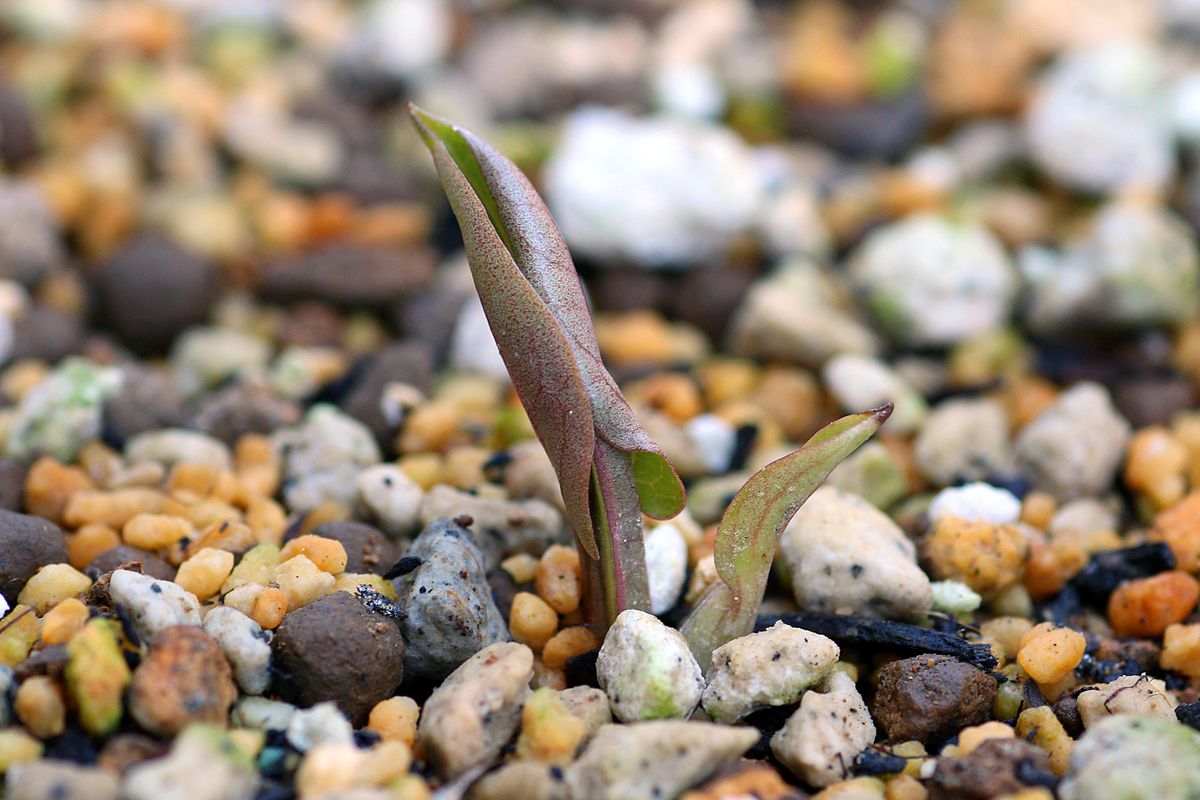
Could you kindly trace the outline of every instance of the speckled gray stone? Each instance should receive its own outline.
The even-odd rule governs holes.
[[[439,519],[429,524],[405,552],[404,556],[419,558],[422,562],[417,569],[395,580],[399,603],[404,610],[402,629],[407,648],[405,655],[405,673],[410,676],[436,680],[442,679],[484,646],[509,639],[505,622],[492,597],[484,560],[475,543],[472,533],[448,519]]]
[[[222,652],[231,663],[236,681],[243,691],[252,695],[261,695],[266,689],[270,681],[271,633],[263,630],[255,621],[233,608],[224,606],[209,610],[203,621],[204,630],[216,640]]]
[[[157,633],[175,625],[202,625],[197,598],[173,582],[160,580],[128,570],[117,570],[112,573],[109,585],[109,592],[115,606],[127,616],[134,631],[146,642],[152,640]]]

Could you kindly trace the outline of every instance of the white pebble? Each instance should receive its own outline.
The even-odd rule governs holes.
[[[236,703],[231,714],[231,721],[234,726],[262,730],[286,730],[292,718],[297,712],[297,708],[286,702],[268,699],[260,696],[244,695]]]
[[[322,702],[310,708],[296,711],[292,716],[286,728],[286,737],[289,743],[302,752],[307,751],[319,744],[353,744],[353,728],[348,720],[333,702]]]
[[[205,631],[217,641],[222,651],[233,667],[236,680],[244,692],[251,695],[259,695],[265,691],[270,681],[270,665],[271,649],[269,645],[271,634],[263,630],[257,622],[233,608],[223,606],[212,609],[205,617],[203,624]]]
[[[851,678],[845,672],[835,671],[829,677],[822,693],[809,692],[804,695],[800,707],[788,720],[782,729],[772,737],[770,745],[775,756],[805,782],[816,787],[828,786],[848,777],[855,757],[874,742],[876,730],[865,703]]]
[[[144,642],[149,642],[160,630],[177,625],[201,625],[199,603],[194,595],[172,582],[160,580],[128,570],[115,570],[110,579],[109,592],[115,606],[126,614],[134,630]]]
[[[983,482],[974,482],[963,486],[944,489],[936,495],[930,506],[928,514],[931,522],[935,522],[943,517],[952,516],[971,521],[981,521],[999,525],[1014,523],[1019,519],[1021,510],[1021,501],[1009,491]]]
[[[651,609],[654,614],[662,614],[674,606],[683,587],[686,575],[688,548],[683,535],[672,523],[665,523],[656,526],[647,533],[644,540],[645,555],[650,595]]]
[[[359,501],[374,515],[381,529],[393,539],[413,533],[419,522],[419,510],[424,493],[420,486],[400,468],[392,464],[382,464],[363,470],[358,476],[356,483]]]
[[[642,611],[630,609],[621,613],[610,628],[598,655],[596,667],[598,682],[607,694],[615,717],[624,722],[668,718],[687,718],[699,702],[704,684],[701,670],[682,635],[653,616]]]
[[[978,609],[982,603],[982,596],[962,582],[951,580],[932,582],[933,610],[953,614],[964,614],[972,612]]]
[[[709,471],[713,474],[722,474],[728,469],[736,443],[736,430],[728,421],[714,414],[701,414],[688,421],[685,426],[685,431],[696,447]]]

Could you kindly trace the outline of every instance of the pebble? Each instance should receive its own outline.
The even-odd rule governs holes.
[[[72,461],[86,442],[99,437],[104,402],[120,388],[121,374],[117,369],[100,365],[82,358],[73,357],[65,360],[41,382],[23,396],[7,439],[6,454],[14,458],[29,460],[38,455],[50,455],[65,463]]]
[[[1200,792],[1200,732],[1173,721],[1138,715],[1116,715],[1104,719],[1086,730],[1074,748],[1068,772],[1058,789],[1061,800],[1091,800],[1095,798],[1129,798],[1133,800],[1156,800],[1160,798],[1193,796]]]
[[[1054,404],[1022,429],[1016,438],[1015,455],[1018,468],[1031,478],[1036,488],[1048,492],[1063,501],[1085,496],[1095,496],[1110,486],[1123,457],[1130,434],[1130,426],[1114,409],[1107,391],[1095,383],[1081,382],[1062,394]]]
[[[312,532],[318,536],[333,540],[341,543],[347,556],[345,572],[354,574],[367,573],[382,575],[389,570],[399,557],[399,550],[394,543],[372,526],[352,521],[338,521],[321,524]]]
[[[596,800],[657,800],[676,797],[689,787],[701,782],[725,765],[735,761],[759,740],[759,732],[753,728],[721,726],[709,723],[660,720],[601,726],[583,753],[565,772],[572,797],[584,797]]]
[[[872,355],[880,348],[876,335],[841,306],[841,290],[816,264],[799,261],[790,263],[752,285],[730,322],[729,345],[735,354],[767,361],[781,361],[816,369],[838,354]]]
[[[293,716],[299,712],[296,707],[288,703],[255,695],[242,695],[235,704],[230,717],[232,726],[262,730],[286,730]]]
[[[836,643],[824,636],[778,622],[766,630],[734,639],[713,651],[713,664],[701,700],[704,710],[714,721],[730,724],[755,711],[765,708],[788,705],[798,701],[805,690],[822,682],[830,674],[840,655],[840,650]]]
[[[930,742],[946,738],[964,727],[988,720],[997,691],[995,679],[986,672],[947,656],[922,655],[888,663],[878,671],[876,696],[872,708],[872,716],[891,742],[914,740]]]
[[[113,571],[131,562],[142,563],[142,572],[147,576],[163,581],[173,581],[177,571],[169,563],[151,552],[132,546],[122,544],[104,551],[97,555],[88,565],[87,572],[99,575]]]
[[[688,547],[685,538],[676,526],[668,522],[652,527],[644,538],[645,557],[650,596],[651,612],[656,615],[664,613],[674,607],[684,586],[688,563]]]
[[[35,306],[25,310],[14,323],[12,332],[13,338],[10,357],[14,363],[26,359],[34,359],[53,364],[81,350],[84,338],[81,321],[55,309],[39,306]]]
[[[86,623],[83,629],[74,635],[66,645],[68,660],[64,673],[68,695],[74,704],[79,722],[84,731],[94,736],[108,735],[119,725],[123,711],[123,694],[132,677],[118,641],[118,628],[116,624],[103,618],[93,618]]]
[[[262,695],[270,682],[271,634],[265,631],[254,621],[235,609],[222,606],[210,610],[205,616],[203,622],[204,631],[215,640],[233,668],[233,674],[244,693],[251,695]]]
[[[967,584],[953,580],[944,580],[931,583],[933,601],[932,606],[933,610],[960,616],[976,611],[982,603],[982,596],[973,590]]]
[[[442,518],[429,524],[405,552],[405,556],[420,559],[420,566],[395,580],[399,605],[404,611],[402,627],[408,647],[405,656],[405,671],[410,676],[438,680],[452,672],[483,647],[509,639],[504,619],[496,605],[487,578],[488,571],[473,534],[449,519]]]
[[[1066,186],[1088,193],[1112,193],[1124,188],[1161,188],[1172,178],[1175,169],[1161,55],[1145,44],[1117,41],[1066,52],[1041,76],[1025,114],[1024,124],[1031,155],[1038,167]]]
[[[830,393],[845,413],[855,413],[878,407],[888,402],[894,403],[894,410],[887,422],[886,432],[900,435],[914,432],[920,428],[927,413],[927,406],[923,397],[897,373],[880,359],[843,353],[829,360],[822,369],[822,378]]]
[[[521,441],[509,448],[508,452],[512,459],[504,471],[504,485],[512,499],[522,499],[537,498],[564,513],[565,508],[555,471],[553,465],[539,441]]]
[[[1200,257],[1190,227],[1180,218],[1162,208],[1131,202],[1114,202],[1102,207],[1082,236],[1068,243],[1060,254],[1034,249],[1023,255],[1021,266],[1030,287],[1030,299],[1025,313],[1031,329],[1046,335],[1078,329],[1093,330],[1129,329],[1186,323],[1200,306]]]
[[[478,651],[447,677],[425,703],[418,729],[418,744],[423,748],[431,764],[442,777],[451,779],[476,766],[488,764],[495,759],[520,726],[522,705],[530,693],[529,682],[533,674],[533,654],[526,646],[514,643],[494,643]]]
[[[948,346],[995,329],[1006,323],[1018,288],[1017,274],[1002,246],[984,227],[966,223],[954,223],[933,214],[916,214],[873,231],[852,256],[849,272],[874,320],[903,347]]]
[[[129,770],[122,785],[121,794],[123,800],[253,800],[258,787],[259,778],[253,764],[242,752],[228,733],[212,725],[199,724],[188,727],[175,738],[168,755],[138,764]]]
[[[700,701],[704,685],[702,672],[686,641],[678,631],[665,625],[652,615],[632,608],[620,613],[607,632],[596,662],[596,674],[600,686],[607,694],[615,717],[623,722],[669,718],[687,718]]]
[[[718,415],[705,413],[697,415],[688,420],[684,429],[698,451],[709,473],[716,475],[725,472],[729,467],[736,445],[737,431],[731,423]]]
[[[870,441],[860,447],[838,465],[826,480],[827,485],[862,498],[881,510],[889,508],[907,494],[908,482],[904,468],[882,442]]]
[[[517,760],[505,764],[495,771],[488,773],[472,786],[467,796],[468,800],[507,800],[514,797],[521,797],[530,800],[569,800],[568,788],[564,782],[562,768],[535,761]]]
[[[1009,491],[983,482],[976,482],[944,489],[934,496],[929,508],[928,515],[931,522],[935,523],[947,517],[953,517],[971,522],[984,522],[996,525],[1005,525],[1015,523],[1021,518],[1021,501]]]
[[[274,691],[283,699],[305,707],[331,700],[354,722],[363,723],[374,704],[391,695],[404,677],[405,643],[395,622],[366,608],[356,597],[346,592],[334,592],[286,614],[271,640]]]
[[[465,515],[472,518],[471,531],[489,570],[495,567],[501,558],[517,553],[541,554],[549,545],[566,541],[567,537],[562,516],[557,509],[543,501],[536,499],[513,501],[478,496],[443,485],[438,485],[425,493],[420,509],[420,523],[426,527],[439,518],[453,518]]]
[[[849,777],[850,768],[859,754],[875,741],[876,730],[864,700],[859,693],[852,678],[843,671],[834,671],[825,679],[821,691],[810,691],[804,694],[799,707],[770,741],[771,750],[775,757],[810,786],[825,787]]]
[[[923,476],[936,486],[947,486],[963,480],[978,481],[1004,472],[1010,462],[1009,423],[1004,407],[997,400],[981,399],[949,399],[935,407],[926,418],[915,441],[914,456],[916,466]]]
[[[501,382],[509,382],[509,373],[497,345],[478,295],[474,295],[469,298],[460,311],[451,338],[448,366],[457,371],[478,373]]]
[[[184,420],[184,398],[168,373],[163,370],[128,363],[120,368],[121,380],[119,388],[106,399],[103,408],[103,430],[111,440],[121,443],[139,434],[164,428],[178,427]]]
[[[68,762],[48,759],[39,761],[23,762],[11,766],[5,774],[6,800],[45,800],[50,797],[56,800],[118,800],[119,778],[100,768],[78,765]]]
[[[68,562],[68,556],[62,531],[53,523],[37,517],[0,509],[0,594],[6,602],[6,607],[16,603],[18,596],[28,580],[41,568],[48,565]]]
[[[230,667],[217,641],[198,626],[182,625],[164,629],[155,636],[148,652],[134,672],[129,694],[129,712],[142,728],[151,733],[162,736],[173,736],[192,723],[209,723],[226,728],[229,710],[238,696]]]
[[[930,800],[983,800],[1000,796],[1013,796],[1030,787],[1053,785],[1055,777],[1047,754],[1039,747],[1024,740],[1010,737],[987,739],[968,754],[939,758],[930,785]]]
[[[925,543],[925,551],[934,575],[940,579],[950,579],[964,582],[974,591],[998,603],[1000,594],[1018,585],[1025,573],[1031,551],[1028,536],[1016,525],[997,525],[987,522],[969,522],[955,516],[946,516],[939,519]]]
[[[102,320],[114,329],[124,343],[141,356],[158,355],[168,351],[175,338],[190,327],[205,322],[216,296],[219,275],[215,266],[158,233],[139,235],[110,256],[96,268],[92,278]]]
[[[815,492],[788,524],[781,538],[780,549],[791,574],[792,588],[797,602],[803,610],[826,613],[846,608],[867,616],[902,615],[926,611],[931,607],[932,595],[929,579],[917,565],[915,546],[891,519],[863,499],[831,487],[822,487]]]
[[[52,213],[44,196],[35,184],[23,181],[5,180],[0,183],[0,237],[0,278],[17,282],[29,288],[37,286],[51,271],[66,259]]]
[[[370,429],[380,447],[387,451],[402,419],[389,415],[385,407],[385,394],[390,383],[412,387],[421,392],[427,391],[432,380],[433,356],[430,347],[418,341],[407,340],[382,347],[364,359],[358,369],[358,377],[351,385],[341,403],[343,410]]]
[[[543,177],[547,202],[573,251],[602,262],[628,261],[647,268],[693,264],[722,254],[736,236],[750,226],[764,190],[750,150],[729,131],[719,127],[665,117],[635,119],[615,110],[590,107],[568,114],[560,142],[544,168]]]
[[[256,376],[265,374],[271,353],[270,345],[262,339],[251,334],[226,328],[194,326],[190,328],[177,339],[171,351],[171,369],[177,389],[187,397],[193,398],[233,378],[241,376]]]
[[[312,300],[350,307],[377,307],[396,302],[411,291],[424,285],[432,276],[435,260],[433,251],[424,246],[386,247],[343,242],[336,242],[317,247],[308,252],[264,264],[260,290],[267,298],[281,302]]]
[[[1091,728],[1107,716],[1124,714],[1154,717],[1168,721],[1176,720],[1175,708],[1178,703],[1167,693],[1163,681],[1143,675],[1123,675],[1109,683],[1096,685],[1078,693],[1076,699],[1079,715],[1085,728]]]
[[[411,536],[418,525],[420,510],[425,493],[419,485],[400,468],[392,464],[379,464],[363,470],[356,479],[356,487],[359,503],[367,509],[379,526],[391,539],[396,540]]]
[[[284,454],[284,498],[288,507],[295,511],[311,511],[328,500],[347,508],[353,508],[357,495],[356,478],[361,471],[378,463],[382,458],[370,430],[331,405],[317,404],[310,409],[299,426],[277,432],[272,438],[274,446]]]
[[[285,731],[288,743],[301,752],[306,752],[320,745],[331,744],[349,744],[354,742],[354,730],[350,721],[334,702],[319,702],[310,708],[295,710],[288,718]]]
[[[230,448],[223,442],[206,434],[184,429],[160,429],[139,434],[128,441],[125,448],[125,459],[131,463],[153,461],[168,467],[181,463],[203,464],[225,470],[232,468]]]
[[[187,427],[196,429],[230,446],[234,445],[239,438],[247,434],[269,434],[279,429],[295,425],[300,421],[301,411],[297,403],[278,397],[256,382],[234,384],[205,395],[197,401],[187,423]],[[156,427],[171,427],[168,423]]]
[[[130,619],[130,626],[144,642],[150,642],[161,632],[173,626],[201,624],[199,604],[195,596],[170,581],[160,580],[125,569],[119,569],[112,573],[109,583],[109,593],[115,606]]]
[[[582,721],[584,726],[583,741],[587,741],[603,726],[612,722],[611,708],[606,694],[600,689],[590,686],[577,686],[558,691],[558,697],[570,713]]]

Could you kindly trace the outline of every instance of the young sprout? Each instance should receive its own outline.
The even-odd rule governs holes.
[[[716,537],[714,555],[719,581],[710,586],[687,617],[680,629],[704,672],[710,668],[713,650],[729,641],[752,632],[780,535],[795,513],[837,465],[874,434],[892,412],[891,403],[877,409],[844,417],[822,428],[799,449],[767,465],[752,476],[737,493],[723,515]]]
[[[563,238],[540,197],[517,167],[478,137],[410,104],[409,113],[433,157],[442,186],[459,221],[473,278],[490,327],[515,388],[558,476],[567,516],[581,553],[585,590],[585,609],[589,622],[604,629],[625,608],[650,609],[643,541],[642,514],[663,519],[677,515],[684,506],[684,487],[659,446],[643,430],[603,364],[582,287]]]

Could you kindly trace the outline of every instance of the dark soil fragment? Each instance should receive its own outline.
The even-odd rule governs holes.
[[[0,514],[0,593],[11,606],[16,605],[18,596],[28,579],[42,567],[50,564],[67,563],[68,559],[63,533],[55,524],[41,518],[3,510]]]
[[[1058,782],[1050,768],[1049,759],[1043,750],[1020,738],[997,739],[986,740],[965,757],[952,756],[940,759],[930,785],[930,800],[983,800],[1015,793],[1029,787],[1040,786],[1052,788]]]
[[[946,656],[927,654],[888,663],[878,672],[878,685],[872,715],[891,741],[916,739],[925,742],[937,742],[952,736],[964,727],[988,720],[997,691],[997,684],[992,676],[970,665]]]

